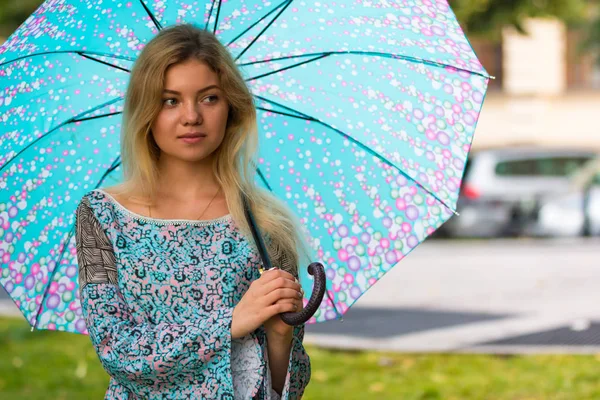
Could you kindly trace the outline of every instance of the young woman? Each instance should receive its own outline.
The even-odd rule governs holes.
[[[258,139],[253,98],[227,50],[210,33],[189,25],[181,25],[161,31],[142,51],[132,71],[125,101],[122,142],[122,157],[125,179],[118,187],[94,190],[84,196],[78,208],[76,229],[81,302],[90,337],[105,370],[111,377],[106,399],[300,399],[310,379],[310,360],[303,347],[303,326],[293,328],[282,322],[278,314],[302,310],[302,290],[297,280],[298,254],[307,249],[296,220],[278,199],[255,186],[253,165]],[[243,211],[242,194],[247,196],[259,228],[264,235],[273,265],[279,268],[260,273],[261,263]]]

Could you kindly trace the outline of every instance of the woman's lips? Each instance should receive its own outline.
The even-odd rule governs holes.
[[[190,134],[179,137],[179,139],[188,144],[193,144],[199,142],[204,139],[207,135],[199,134]]]

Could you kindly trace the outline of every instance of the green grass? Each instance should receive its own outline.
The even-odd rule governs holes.
[[[438,354],[425,355],[364,352],[331,351],[311,346],[306,346],[312,361],[312,378],[304,398],[309,400],[328,399],[340,399],[463,400],[467,399],[504,400],[575,400],[600,399],[600,356],[581,356],[575,355],[498,357],[482,355]],[[102,399],[108,383],[108,377],[102,369],[87,336],[43,331],[31,333],[28,324],[21,319],[0,318],[0,399]]]

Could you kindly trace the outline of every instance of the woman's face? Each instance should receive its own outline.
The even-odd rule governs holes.
[[[151,128],[154,139],[161,151],[161,158],[169,157],[190,162],[207,161],[223,141],[226,129],[229,107],[219,83],[218,75],[210,69],[209,65],[195,59],[191,59],[184,62],[172,65],[166,72],[161,109]]]

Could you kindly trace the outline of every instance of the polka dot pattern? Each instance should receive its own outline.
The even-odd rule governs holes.
[[[312,260],[319,260],[326,266],[329,294],[310,323],[333,319],[345,311],[371,286],[452,215],[471,143],[489,80],[445,0],[349,1],[294,1],[238,0],[206,1],[48,0],[0,47],[0,281],[32,325],[45,329],[85,332],[78,296],[77,265],[73,234],[74,211],[82,196],[95,187],[113,185],[121,181],[119,150],[120,119],[131,67],[144,45],[163,27],[186,22],[214,31],[234,56],[257,100],[260,142],[259,168],[269,187],[297,213],[311,238]],[[301,280],[309,297],[312,284],[303,267]]]
[[[266,111],[261,113],[259,122],[264,134],[261,138],[259,166],[274,193],[286,200],[288,204],[301,219],[302,224],[310,235],[315,258],[325,264],[330,292],[338,310],[343,313],[370,287],[414,248],[451,216],[451,212],[434,197],[400,171],[340,135],[333,135],[330,130],[318,123],[289,118]],[[336,318],[336,313],[329,299],[325,299],[311,322]],[[311,278],[302,268],[301,281],[310,298]]]
[[[452,208],[455,207],[462,173],[487,85],[487,78],[450,67],[444,68],[402,60],[360,55],[338,55],[325,58],[318,62],[287,70],[251,81],[254,94],[271,104],[284,105],[325,124],[375,152],[384,160],[400,169]],[[319,77],[320,84],[315,84],[315,76]],[[245,67],[246,72],[252,67]]]

